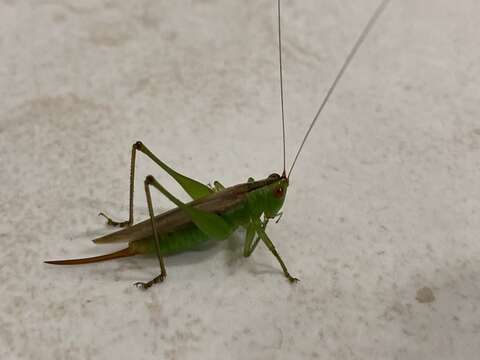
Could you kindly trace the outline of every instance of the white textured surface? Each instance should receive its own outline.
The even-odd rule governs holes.
[[[228,185],[280,171],[281,161],[274,1],[70,1],[0,1],[0,299],[0,359],[476,359],[480,350],[480,34],[478,27],[480,4],[477,0],[393,1],[350,68],[318,124],[293,175],[282,222],[267,229],[291,271],[302,280],[294,287],[285,280],[274,258],[261,245],[249,260],[241,257],[240,235],[207,252],[183,255],[167,260],[168,281],[144,293],[131,284],[157,275],[156,259],[128,259],[82,267],[53,267],[42,264],[45,259],[94,255],[112,249],[93,245],[88,239],[110,231],[96,214],[102,210],[120,219],[127,215],[129,153],[131,144],[139,138],[173,167],[206,182],[217,179]],[[302,0],[284,2],[285,84],[290,159],[324,93],[377,1]],[[160,171],[143,158],[138,161],[138,180],[151,172],[177,194],[181,192]],[[136,195],[137,219],[145,216],[146,208],[140,179]],[[436,300],[425,303],[425,293],[424,287],[431,289]],[[158,196],[162,209],[171,206]]]

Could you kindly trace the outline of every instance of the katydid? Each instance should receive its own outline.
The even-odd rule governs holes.
[[[60,265],[72,265],[89,263],[142,254],[154,254],[158,259],[160,267],[160,275],[147,282],[136,282],[137,286],[146,289],[158,282],[162,282],[167,275],[163,257],[200,248],[208,241],[222,241],[229,237],[239,226],[245,229],[245,239],[243,255],[248,258],[253,252],[260,241],[264,243],[280,264],[284,274],[291,283],[299,280],[290,274],[286,266],[266,232],[266,228],[270,220],[280,216],[282,207],[284,203],[291,174],[300,153],[314,125],[337,84],[363,41],[390,0],[383,0],[372,16],[355,43],[317,111],[299,147],[287,175],[286,171],[284,97],[283,84],[280,0],[277,0],[278,42],[281,111],[282,117],[283,155],[283,170],[282,175],[274,173],[262,180],[255,181],[251,177],[247,182],[226,188],[216,180],[213,186],[208,186],[175,171],[151,152],[143,143],[139,141],[132,145],[129,199],[129,217],[127,221],[117,222],[102,213],[110,225],[122,227],[122,230],[92,240],[97,244],[128,242],[128,248],[106,255],[79,259],[46,261],[46,263]],[[133,203],[136,155],[138,151],[144,154],[171,176],[184,190],[192,198],[191,202],[185,203],[181,201],[164,188],[152,175],[147,176],[144,182],[144,187],[150,218],[134,225],[133,212]],[[151,197],[151,187],[156,189],[175,204],[176,208],[155,216]]]

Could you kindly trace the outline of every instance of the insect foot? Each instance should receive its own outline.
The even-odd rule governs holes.
[[[146,290],[156,283],[163,282],[166,276],[166,274],[161,274],[148,282],[138,282],[134,283],[135,286],[144,290]]]
[[[301,280],[298,280],[300,279],[290,276],[292,275],[287,275],[287,277],[290,282],[291,283],[295,283]]]

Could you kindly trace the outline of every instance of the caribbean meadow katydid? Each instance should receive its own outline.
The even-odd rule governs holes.
[[[280,0],[277,0],[278,19],[278,34],[280,94],[282,117],[283,153],[283,171],[281,175],[275,173],[262,180],[256,181],[250,178],[247,182],[226,188],[218,182],[211,187],[179,173],[174,170],[158,158],[141,142],[137,142],[132,146],[131,159],[129,208],[129,217],[127,221],[117,222],[102,213],[110,225],[122,227],[122,230],[93,240],[96,244],[127,242],[129,247],[113,253],[95,257],[79,259],[46,261],[46,263],[60,265],[72,265],[89,263],[142,254],[156,254],[160,265],[160,275],[147,282],[136,282],[137,286],[146,289],[155,283],[163,281],[167,275],[163,257],[179,253],[198,249],[208,241],[221,241],[229,237],[237,228],[243,227],[246,231],[243,255],[248,258],[261,240],[278,261],[285,275],[290,282],[298,281],[290,273],[266,232],[268,221],[281,215],[280,211],[284,203],[291,174],[300,153],[314,125],[340,79],[363,41],[390,0],[383,0],[372,16],[355,43],[322,102],[309,127],[298,149],[287,176],[286,169],[286,157],[283,79],[282,62],[282,46]],[[144,185],[150,218],[137,224],[133,224],[133,200],[135,173],[135,164],[137,151],[143,153],[170,175],[186,192],[192,198],[191,202],[183,203],[168,191],[151,175],[146,177]],[[176,208],[158,215],[154,214],[150,189],[154,187],[175,204]]]

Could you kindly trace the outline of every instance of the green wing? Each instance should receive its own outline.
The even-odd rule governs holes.
[[[199,229],[211,238],[215,240],[223,240],[233,233],[234,227],[229,224],[220,216],[214,213],[208,212],[194,208],[184,203],[169,192],[157,181],[154,178],[150,184],[155,187],[171,201],[188,215]]]
[[[211,238],[217,240],[222,240],[230,236],[233,232],[234,228],[226,222],[223,218],[216,214],[207,212],[193,208],[187,205],[182,206],[178,206],[181,208],[190,216],[192,220],[195,224],[202,232],[206,234]]]

